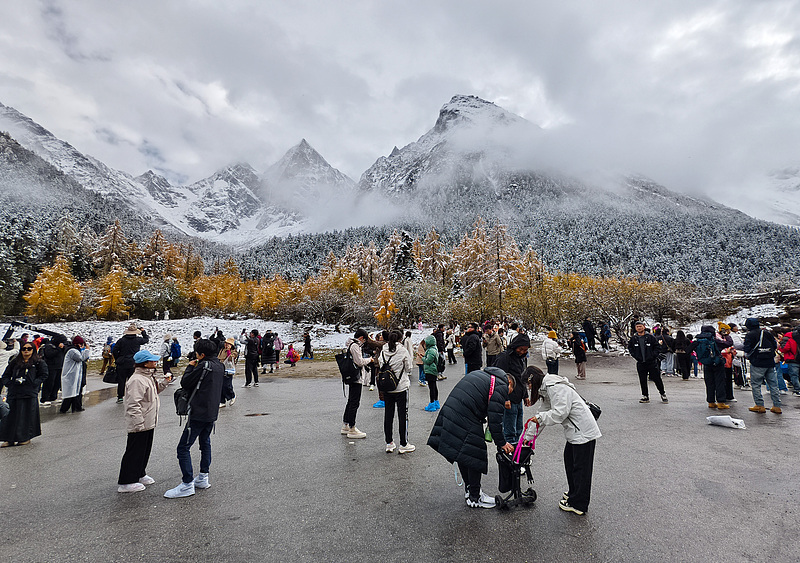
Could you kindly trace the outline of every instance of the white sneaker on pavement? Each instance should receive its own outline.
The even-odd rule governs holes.
[[[148,476],[150,475],[146,475],[139,479],[139,483],[143,485],[150,485],[156,482],[155,481],[152,477]]]
[[[385,449],[386,453],[391,453],[395,451],[396,447],[395,443],[393,442],[387,443]]]
[[[164,497],[167,498],[181,498],[191,496],[195,494],[195,486],[194,481],[187,483],[182,483],[172,489],[165,492]]]
[[[402,444],[398,449],[398,453],[400,454],[409,453],[415,451],[416,447],[409,443],[404,446]]]
[[[354,439],[361,439],[366,438],[367,435],[354,426],[352,426],[348,432],[347,434],[347,438]]]
[[[125,493],[136,492],[145,490],[145,485],[138,483],[134,483],[119,485],[118,490],[119,493]]]
[[[350,431],[350,426],[347,424],[343,424],[341,431],[341,434],[344,435],[348,434]]]
[[[202,489],[206,489],[210,488],[209,476],[208,473],[199,473],[195,478],[193,482],[195,488]]]

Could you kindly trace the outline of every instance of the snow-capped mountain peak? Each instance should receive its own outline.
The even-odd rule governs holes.
[[[457,127],[491,127],[525,124],[532,125],[522,118],[501,108],[493,103],[471,95],[456,95],[440,109],[438,118],[432,131],[440,134]]]

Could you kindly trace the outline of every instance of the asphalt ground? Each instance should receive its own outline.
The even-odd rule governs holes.
[[[116,481],[126,438],[121,406],[114,403],[114,391],[91,376],[85,413],[58,415],[54,406],[43,410],[43,434],[28,446],[0,449],[0,516],[3,530],[0,553],[9,562],[90,561],[603,561],[798,561],[798,506],[800,398],[785,396],[784,415],[749,413],[750,392],[737,391],[738,402],[726,414],[746,420],[746,431],[707,425],[703,381],[665,378],[670,404],[642,403],[632,360],[590,354],[586,381],[577,381],[579,392],[602,407],[590,510],[582,517],[561,511],[556,505],[566,486],[562,458],[564,436],[560,427],[548,427],[539,438],[532,466],[538,499],[534,506],[506,511],[467,508],[450,464],[424,444],[436,415],[421,410],[428,401],[427,389],[411,384],[409,440],[418,447],[412,454],[385,454],[382,428],[383,410],[371,408],[378,392],[364,392],[357,424],[369,437],[350,441],[339,433],[344,402],[340,380],[308,376],[332,371],[329,363],[307,362],[262,381],[258,388],[241,389],[242,376],[235,378],[237,404],[222,410],[212,442],[211,488],[184,499],[165,499],[162,494],[181,480],[175,450],[181,432],[169,389],[162,394],[162,407],[148,472],[157,482],[138,494],[117,494]],[[448,379],[440,383],[441,403],[464,370],[461,364],[447,368]],[[490,454],[490,470],[483,480],[484,491],[496,493],[497,468]],[[562,360],[561,373],[572,376],[574,365]],[[192,457],[197,465],[200,454],[195,444]]]

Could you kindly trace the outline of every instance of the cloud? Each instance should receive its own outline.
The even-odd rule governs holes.
[[[455,93],[477,94],[544,127],[546,142],[529,144],[531,160],[568,171],[595,170],[639,172],[678,190],[736,195],[762,186],[767,171],[797,164],[800,129],[800,107],[796,102],[800,85],[800,10],[797,1],[720,0],[701,4],[687,0],[643,5],[635,1],[546,3],[437,1],[412,0],[402,4],[356,0],[348,2],[156,1],[123,3],[89,0],[80,2],[9,2],[0,8],[0,49],[0,101],[20,110],[83,151],[133,175],[152,167],[168,171],[171,178],[197,180],[232,162],[245,161],[262,171],[304,137],[336,167],[356,179],[377,157],[417,139],[433,125],[439,108]]]

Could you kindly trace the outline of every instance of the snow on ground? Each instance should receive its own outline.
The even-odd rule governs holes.
[[[352,336],[355,329],[350,330],[347,326],[340,327],[341,332],[336,332],[335,325],[269,321],[259,319],[237,320],[227,320],[210,317],[196,317],[187,319],[141,321],[137,320],[123,321],[95,321],[48,323],[39,323],[34,326],[64,334],[69,338],[79,334],[88,341],[91,358],[101,358],[102,348],[108,337],[112,337],[113,341],[118,340],[132,321],[144,328],[150,338],[150,342],[143,348],[158,354],[165,334],[169,333],[178,338],[184,356],[191,350],[193,333],[198,329],[207,339],[217,327],[228,337],[238,338],[243,329],[248,333],[254,328],[262,334],[269,330],[278,334],[287,349],[292,342],[298,350],[302,352],[304,331],[308,330],[312,339],[312,348],[316,350],[328,350],[344,348],[347,339]],[[415,329],[404,329],[412,331],[412,340],[415,344],[432,332],[433,327],[423,327],[422,331]],[[14,337],[18,337],[25,332],[36,334],[35,331],[15,329]]]

